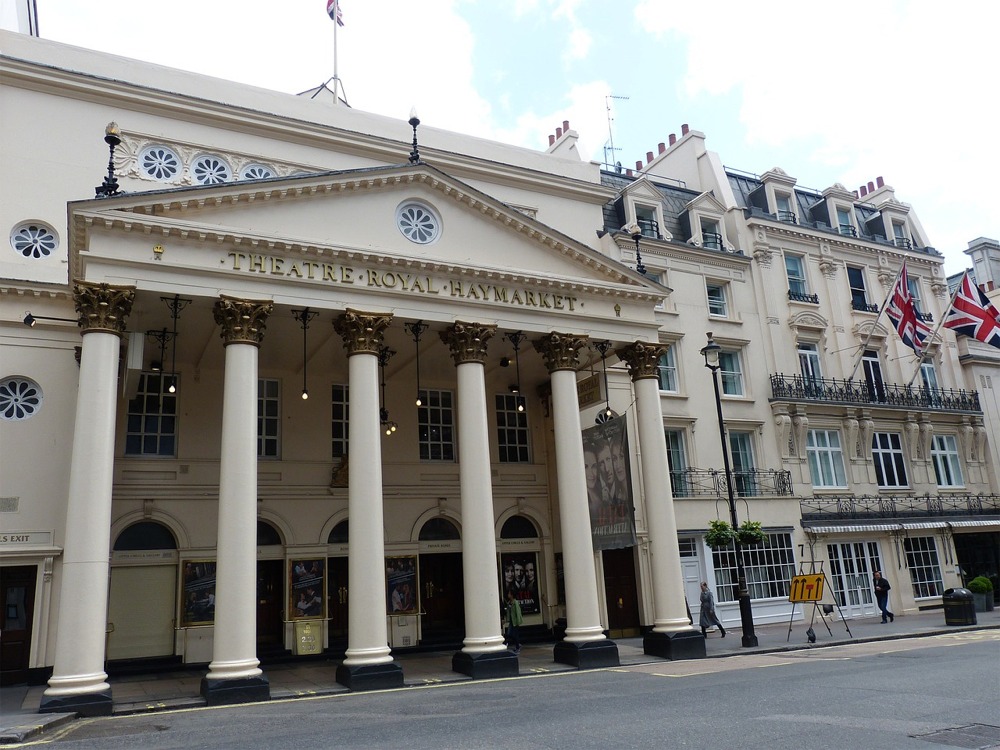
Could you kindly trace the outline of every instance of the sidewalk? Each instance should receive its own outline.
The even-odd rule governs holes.
[[[977,613],[977,626],[947,626],[941,609],[896,616],[895,622],[883,625],[878,617],[842,621],[836,612],[825,618],[829,631],[818,613],[812,621],[812,609],[806,606],[805,619],[793,622],[790,633],[788,622],[760,625],[755,628],[759,646],[742,648],[740,624],[733,622],[724,639],[716,632],[710,632],[706,641],[707,657],[718,657],[823,647],[848,643],[906,638],[987,628],[1000,630],[1000,609]],[[110,678],[116,715],[203,706],[199,691],[205,668]],[[38,714],[37,710],[45,685],[0,688],[0,745],[23,742],[75,720],[76,714]],[[347,689],[335,682],[336,661],[310,661],[265,665],[264,670],[270,682],[271,700],[287,700],[299,697],[345,693]],[[396,660],[402,667],[406,686],[466,681],[470,678],[450,670],[452,651],[395,654]],[[552,662],[552,642],[524,645],[519,658],[520,674],[527,675],[542,672],[574,671],[573,667]],[[621,663],[625,666],[654,662],[659,659],[643,654],[642,637],[616,639]],[[806,631],[811,622],[816,638],[815,644],[808,644]]]

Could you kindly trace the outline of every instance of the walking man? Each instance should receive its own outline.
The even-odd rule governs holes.
[[[877,604],[882,614],[882,623],[890,622],[894,621],[894,614],[888,610],[888,593],[891,587],[888,581],[876,570],[873,575],[873,583]]]

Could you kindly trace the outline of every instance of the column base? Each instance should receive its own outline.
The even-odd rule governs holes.
[[[82,717],[108,716],[112,714],[113,708],[112,691],[109,689],[101,692],[70,695],[47,696],[43,694],[40,702],[39,713],[75,713]]]
[[[468,653],[460,650],[454,654],[452,660],[452,670],[475,679],[485,679],[509,677],[515,677],[519,675],[519,660],[515,654],[507,650],[482,653]]]
[[[619,654],[617,644],[610,640],[605,639],[598,641],[576,642],[560,641],[554,646],[553,658],[555,662],[566,664],[582,669],[587,669],[620,666]]]
[[[336,681],[354,691],[377,690],[399,688],[404,686],[402,667],[394,661],[379,664],[350,665],[340,664],[336,671]]]
[[[226,705],[265,701],[270,700],[269,680],[264,674],[253,677],[228,679],[222,679],[203,677],[201,683],[200,694],[206,701],[206,705],[211,706]]]
[[[650,632],[645,635],[643,641],[644,654],[672,660],[706,658],[706,649],[705,638],[695,630],[690,630],[670,633],[658,632]]]

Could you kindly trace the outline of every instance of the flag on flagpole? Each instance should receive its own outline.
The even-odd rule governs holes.
[[[327,12],[331,19],[336,21],[337,25],[343,27],[344,25],[341,8],[340,9],[339,0],[327,0]]]
[[[917,317],[916,310],[908,287],[906,266],[904,261],[903,266],[891,291],[886,309],[886,313],[893,323],[903,343],[919,355],[931,333],[930,327]]]
[[[961,334],[991,345],[1000,348],[1000,311],[989,300],[985,293],[973,283],[967,270],[964,276],[954,298],[952,305],[945,318],[943,325]]]

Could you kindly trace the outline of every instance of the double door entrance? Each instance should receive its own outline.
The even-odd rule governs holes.
[[[840,607],[844,610],[845,616],[854,617],[869,616],[878,613],[871,576],[875,570],[883,570],[877,543],[873,541],[865,542],[846,542],[828,545],[827,549],[830,562],[830,584]]]

